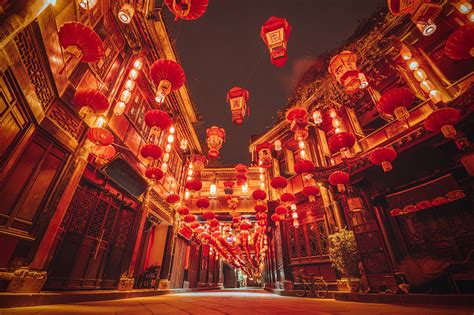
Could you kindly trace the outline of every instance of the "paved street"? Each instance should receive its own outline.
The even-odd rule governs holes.
[[[473,314],[474,309],[462,308],[404,306],[381,304],[369,304],[349,302],[342,302],[331,300],[318,300],[309,298],[284,297],[263,291],[259,292],[231,291],[216,291],[214,292],[201,292],[119,300],[81,303],[64,305],[58,305],[4,309],[0,310],[0,315],[13,314],[120,314],[131,314],[135,315],[146,314],[203,314],[207,315],[216,314],[341,314],[361,314],[365,315],[376,314],[414,314],[418,315],[431,314]]]

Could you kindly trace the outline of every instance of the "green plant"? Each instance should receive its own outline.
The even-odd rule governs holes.
[[[334,267],[345,275],[350,278],[356,278],[360,277],[359,268],[358,269],[359,259],[359,254],[357,246],[353,232],[348,230],[344,228],[329,236],[330,242],[329,255],[331,260]]]

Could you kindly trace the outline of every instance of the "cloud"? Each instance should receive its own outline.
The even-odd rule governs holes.
[[[296,87],[298,83],[303,75],[315,62],[315,58],[310,56],[306,56],[297,59],[292,63],[292,67],[283,73],[279,77],[279,81],[281,82],[282,86],[286,93],[286,95],[290,95]]]

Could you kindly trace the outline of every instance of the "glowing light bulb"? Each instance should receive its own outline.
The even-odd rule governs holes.
[[[167,163],[163,163],[161,166],[161,170],[164,172],[167,172],[168,166],[168,164]]]
[[[210,185],[210,194],[211,196],[215,196],[217,191],[217,187],[216,184],[214,184],[214,183]]]
[[[337,118],[337,113],[335,109],[333,108],[332,107],[329,111],[329,115],[333,120],[336,116]]]
[[[281,141],[279,140],[275,140],[274,145],[275,150],[277,151],[281,151],[282,147],[281,146]]]
[[[185,139],[181,139],[180,144],[180,149],[182,150],[186,150],[188,145],[188,141]]]
[[[242,185],[241,189],[243,194],[247,194],[248,192],[248,184],[246,183]]]
[[[322,119],[322,115],[320,111],[319,110],[315,110],[312,115],[313,120],[316,125],[317,125],[321,124],[323,120]]]
[[[134,61],[133,66],[134,68],[138,70],[142,70],[141,69],[143,66],[143,60],[140,58],[138,58]]]
[[[139,73],[138,70],[134,69],[131,69],[129,73],[129,78],[133,80],[136,80],[138,76]]]
[[[130,101],[131,97],[131,92],[127,90],[124,90],[121,95],[120,100],[125,103],[128,103]]]
[[[106,121],[105,117],[101,116],[99,116],[96,121],[96,127],[102,128],[103,127],[106,125]]]
[[[414,77],[420,82],[426,79],[427,77],[426,72],[420,68],[416,69],[413,73]]]
[[[171,126],[169,130],[170,135],[171,134],[174,134],[175,132],[175,127],[173,126]]]
[[[186,190],[184,195],[184,199],[187,200],[190,198],[190,192],[187,190]]]
[[[135,81],[131,79],[130,79],[126,81],[124,88],[129,91],[133,91],[136,85]]]
[[[408,64],[408,66],[410,70],[414,70],[418,69],[419,65],[418,61],[415,59],[410,59],[407,64]]]
[[[118,115],[122,115],[126,107],[126,104],[123,102],[117,102],[114,108],[114,114],[118,116]]]
[[[170,157],[170,153],[167,153],[167,152],[163,154],[163,162],[167,163],[168,162]]]
[[[129,24],[134,16],[135,10],[131,4],[127,3],[125,3],[121,8],[119,12],[118,13],[118,17],[121,22],[125,24]]]
[[[460,1],[462,2],[459,2],[455,5],[457,9],[460,13],[465,14],[471,11],[472,7],[472,6],[469,2],[465,1]]]
[[[299,150],[300,149],[302,150],[305,149],[305,142],[302,140],[301,139],[298,143]]]

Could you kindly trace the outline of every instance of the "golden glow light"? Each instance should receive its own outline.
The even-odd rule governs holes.
[[[210,186],[210,194],[211,196],[215,196],[217,192],[217,188],[216,184],[212,183]]]
[[[131,69],[129,74],[129,78],[133,80],[136,80],[138,76],[138,70],[136,69]]]
[[[410,59],[408,62],[408,68],[409,66],[410,70],[414,70],[418,69],[419,65],[418,61],[415,59]]]
[[[117,102],[114,108],[114,114],[118,116],[118,115],[122,115],[126,107],[126,104],[123,102]]]
[[[467,1],[459,1],[455,6],[460,13],[465,14],[471,11],[472,9],[472,5]]]
[[[333,108],[332,107],[329,111],[329,116],[333,119],[337,117],[337,113],[335,109]]]
[[[140,58],[138,58],[134,61],[133,66],[134,68],[138,70],[142,70],[141,69],[143,66],[143,60]]]
[[[320,111],[319,110],[315,110],[312,115],[313,121],[316,125],[318,125],[322,123],[322,115]]]
[[[281,141],[279,140],[275,140],[274,145],[276,151],[281,151],[282,147],[281,146]]]
[[[102,128],[103,127],[106,125],[106,120],[103,116],[99,116],[96,121],[96,127]]]
[[[167,172],[168,166],[168,164],[167,163],[163,163],[161,166],[161,170],[164,172]]]
[[[130,79],[126,81],[125,85],[125,89],[129,91],[133,91],[136,85],[135,81],[131,79]]]
[[[419,68],[413,72],[415,78],[420,82],[426,79],[427,77],[426,72],[420,68]]]
[[[244,195],[248,193],[248,184],[246,183],[244,183],[241,188],[242,192],[243,195],[244,193]]]
[[[118,17],[121,22],[125,24],[129,24],[134,16],[135,10],[131,4],[127,3],[125,3],[121,8],[119,12],[118,13]]]
[[[188,145],[188,141],[185,139],[181,139],[180,144],[180,149],[182,150],[186,150]]]
[[[121,95],[120,100],[125,103],[128,103],[130,101],[131,97],[131,92],[127,90],[124,90]]]
[[[429,92],[429,96],[431,100],[434,104],[436,104],[442,101],[442,95],[440,91],[436,89],[434,89]]]
[[[169,134],[167,139],[168,143],[173,143],[174,141],[174,135],[173,134]]]
[[[95,7],[97,3],[97,0],[79,0],[78,3],[81,8],[85,10],[89,10]]]
[[[173,146],[169,143],[168,143],[165,148],[165,152],[169,152],[168,153],[171,151],[172,147]]]

